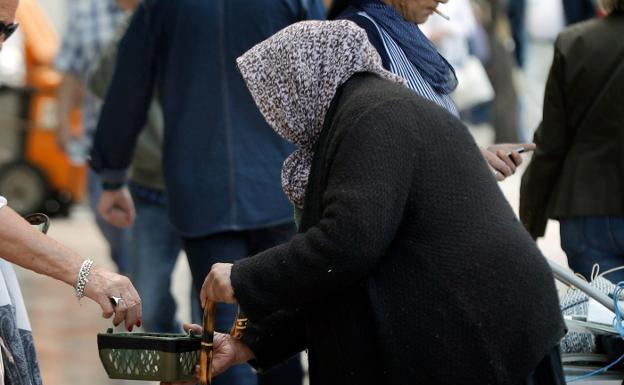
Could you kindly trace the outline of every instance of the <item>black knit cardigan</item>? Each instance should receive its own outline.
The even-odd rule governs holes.
[[[257,356],[255,364],[263,370],[302,350],[308,348],[311,384],[395,384],[488,384],[515,385],[521,382],[560,340],[564,331],[553,277],[540,251],[516,218],[466,128],[450,114],[403,87],[367,74],[359,74],[350,79],[335,97],[317,146],[307,190],[300,233],[289,242],[234,264],[231,277],[236,297],[252,322],[244,339]]]

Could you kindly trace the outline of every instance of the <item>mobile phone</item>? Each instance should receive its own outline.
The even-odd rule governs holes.
[[[526,153],[526,149],[524,147],[520,147],[514,150],[520,154],[524,153],[525,151]],[[507,156],[511,157],[513,151],[511,151],[507,153]]]
[[[517,147],[515,151],[519,154],[523,154],[521,153],[526,152],[526,148],[522,147]],[[516,163],[511,155],[513,152],[514,151],[509,151],[507,154],[507,155],[512,162]]]
[[[520,154],[521,154],[527,151],[526,150],[524,147],[520,147],[514,150]],[[518,166],[512,156],[513,151],[509,152],[508,151],[507,155],[512,162]]]

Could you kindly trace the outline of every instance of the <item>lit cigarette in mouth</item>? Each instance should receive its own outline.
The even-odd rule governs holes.
[[[450,17],[440,11],[437,8],[432,11],[434,12],[440,16],[448,21],[450,21]]]

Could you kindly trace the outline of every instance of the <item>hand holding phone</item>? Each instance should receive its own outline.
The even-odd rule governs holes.
[[[520,166],[523,162],[521,154],[526,152],[533,151],[536,147],[534,143],[506,143],[504,144],[496,144],[489,147],[486,154],[484,156],[495,173],[496,178],[499,182],[514,174],[518,166]]]
[[[519,154],[526,152],[526,149],[524,147],[520,147],[513,150],[515,151]],[[507,154],[507,156],[512,157],[513,153],[513,151],[509,151]]]

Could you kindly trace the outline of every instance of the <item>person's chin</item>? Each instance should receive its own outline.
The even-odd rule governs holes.
[[[421,24],[425,23],[432,14],[431,11],[430,13],[424,14],[414,15],[414,16],[410,21],[416,24]]]

